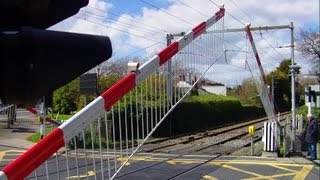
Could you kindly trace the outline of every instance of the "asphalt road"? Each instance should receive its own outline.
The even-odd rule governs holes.
[[[123,167],[116,177],[116,179],[132,180],[133,179],[230,179],[312,179],[318,180],[320,175],[319,165],[300,157],[282,158],[273,158],[227,156],[218,157],[213,155],[195,155],[181,156],[166,154],[148,154],[145,153],[136,155]],[[45,163],[37,169],[36,173],[31,174],[28,179],[35,179],[34,176],[38,176],[38,179],[58,179],[58,175],[62,179],[67,176],[70,176],[66,179],[80,179],[84,178],[93,179],[107,179],[115,173],[114,169],[120,167],[118,166],[127,159],[118,157],[116,164],[109,160],[115,157],[104,152],[102,157],[96,152],[93,158],[88,155],[88,157],[78,156],[77,160],[75,151],[69,151],[67,156],[65,153],[58,156],[53,156]],[[3,126],[6,122],[0,119],[1,126],[0,131],[0,169],[15,159],[33,144],[24,139],[38,130],[39,126],[35,120],[35,115],[23,110],[24,111],[18,111],[17,124],[9,128]],[[100,165],[102,160],[103,166]]]

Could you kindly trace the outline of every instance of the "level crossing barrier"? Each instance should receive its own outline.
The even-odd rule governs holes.
[[[186,97],[212,65],[224,59],[220,57],[224,54],[222,47],[223,41],[222,34],[209,34],[203,33],[209,29],[214,30],[223,28],[218,22],[224,15],[225,11],[223,6],[214,16],[198,25],[147,61],[134,69],[122,79],[49,134],[30,149],[0,171],[0,179],[22,179],[26,178],[35,179],[55,179],[76,178],[113,179],[126,165],[130,159],[151,136],[174,108]],[[178,87],[179,82],[185,82],[190,86]]]

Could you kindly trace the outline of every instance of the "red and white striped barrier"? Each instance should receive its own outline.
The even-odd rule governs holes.
[[[276,125],[280,127],[280,123],[276,119],[276,113],[272,99],[270,92],[269,94],[267,89],[268,85],[260,59],[260,58],[257,51],[250,28],[250,24],[248,24],[245,29],[251,44],[260,72],[261,76],[261,80],[263,83],[262,91],[260,95],[263,104],[266,112],[269,118],[269,121],[271,118],[271,122],[265,122],[264,125],[264,134],[263,138],[264,142],[264,150],[269,152],[273,152],[276,151],[276,138],[277,134]],[[264,98],[268,99],[264,101],[263,98]]]
[[[262,79],[261,79],[263,83],[263,88],[266,93],[267,94],[261,94],[261,96],[266,96],[268,99],[268,107],[272,108],[271,109],[272,114],[273,113],[271,118],[275,121],[276,121],[275,116],[276,118],[276,110],[275,110],[271,95],[272,94],[268,93],[268,88],[267,90],[268,85],[266,77],[264,73],[264,71],[261,63],[260,58],[255,45],[252,34],[250,29],[250,25],[252,24],[248,24],[247,26],[246,24],[245,30],[248,36],[250,42],[252,46],[253,51],[258,65]]]
[[[58,126],[62,124],[61,123],[52,118],[46,117],[41,117],[42,115],[41,116],[40,112],[33,108],[27,108],[28,111],[36,115],[37,116],[39,116],[47,122],[49,122]]]
[[[219,20],[224,16],[225,12],[224,8],[220,8],[220,10],[211,18],[206,21],[201,23],[171,45],[161,51],[140,67],[135,71],[130,73],[117,83],[106,91],[76,114],[49,134],[30,149],[0,171],[0,179],[23,179],[35,170],[39,166],[43,163],[52,155],[78,134],[93,121],[106,111],[126,94],[139,84],[143,80],[171,58],[179,51],[185,47],[193,40],[206,31],[207,27],[208,28]]]

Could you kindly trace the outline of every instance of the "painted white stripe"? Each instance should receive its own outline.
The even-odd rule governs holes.
[[[5,175],[3,171],[0,171],[0,180],[7,180],[7,176]]]
[[[272,122],[273,126],[273,135],[274,133],[273,140],[273,151],[276,151],[277,147],[277,126],[276,122]]]
[[[178,49],[179,51],[188,45],[193,39],[194,35],[193,31],[189,31],[189,32],[184,35],[184,36],[179,38],[177,41],[179,44],[179,49]]]
[[[216,20],[216,16],[214,16],[212,17],[206,21],[206,30],[208,28],[217,22]]]
[[[264,149],[266,151],[276,151],[276,129],[277,127],[275,122],[264,122],[264,138],[265,136]]]
[[[270,126],[270,130],[271,134],[270,138],[271,136],[270,141],[270,151],[274,151],[274,140],[273,142],[274,138],[273,124],[271,121]]]
[[[268,121],[267,124],[267,151],[270,151],[270,125]]]
[[[267,146],[268,142],[267,131],[268,127],[267,129],[267,122],[264,122],[264,151],[267,151]]]
[[[80,111],[74,115],[59,127],[63,132],[64,134],[64,141],[67,142],[77,135],[87,126],[97,118],[101,116],[105,111],[104,105],[105,103],[104,99],[100,96],[93,101],[85,107]]]
[[[136,75],[136,85],[140,84],[141,80],[142,81],[151,74],[155,72],[159,67],[160,57],[157,55],[155,55],[149,60],[140,66],[138,70],[139,75]]]

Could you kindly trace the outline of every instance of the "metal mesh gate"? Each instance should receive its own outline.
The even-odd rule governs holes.
[[[86,178],[93,179],[113,179],[139,149],[150,137],[169,114],[185,96],[188,96],[201,78],[213,64],[224,58],[219,58],[224,54],[222,46],[223,42],[223,34],[208,34],[204,33],[207,29],[214,30],[221,29],[223,25],[216,23],[225,15],[222,7],[215,15],[206,21],[201,23],[183,36],[136,69],[132,69],[129,74],[49,134],[41,141],[2,170],[0,176],[10,179],[21,179],[26,177],[30,179],[74,179]]]

